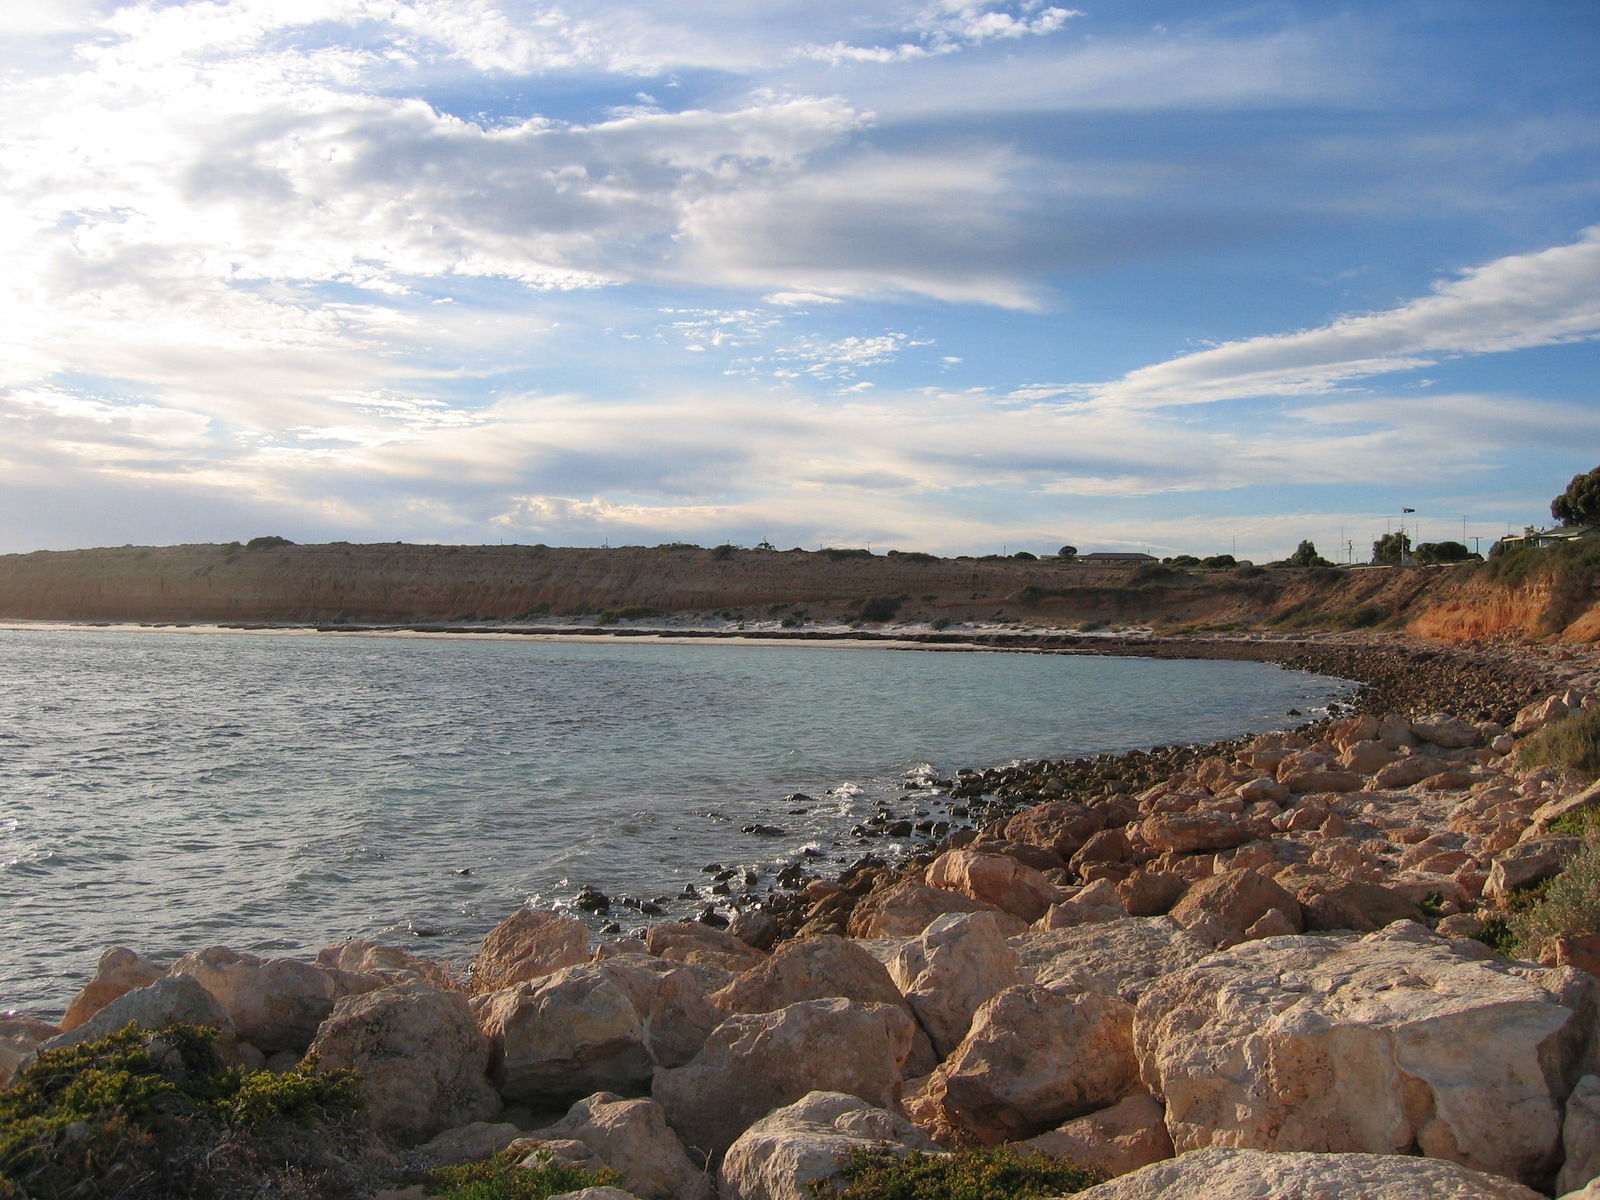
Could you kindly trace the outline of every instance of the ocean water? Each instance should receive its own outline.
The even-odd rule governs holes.
[[[0,633],[0,1008],[57,1016],[108,945],[124,944],[158,960],[217,943],[262,954],[305,954],[349,936],[404,943],[421,955],[462,962],[483,933],[524,901],[567,906],[584,884],[613,896],[661,900],[669,915],[694,911],[684,885],[706,890],[713,862],[752,872],[758,892],[797,857],[824,871],[900,844],[855,839],[849,831],[880,808],[944,818],[951,803],[938,792],[907,792],[905,781],[1021,759],[1112,752],[1283,727],[1349,690],[1343,682],[1254,663],[705,642],[675,643],[30,629]],[[618,903],[611,916],[630,929],[644,920]]]

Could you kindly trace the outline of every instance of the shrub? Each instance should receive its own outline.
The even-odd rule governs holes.
[[[904,562],[927,563],[933,563],[941,561],[937,556],[927,552],[888,550],[887,556]]]
[[[872,558],[870,550],[863,548],[845,548],[825,547],[818,552],[831,561],[837,561],[854,558]]]
[[[904,598],[897,596],[873,596],[864,601],[858,615],[859,620],[865,622],[882,622],[892,620],[899,610]]]
[[[630,605],[606,610],[597,617],[597,624],[602,625],[614,624],[620,621],[652,618],[660,615],[660,610],[646,605]]]
[[[303,1178],[358,1104],[355,1075],[347,1070],[318,1074],[306,1063],[281,1076],[223,1067],[212,1047],[215,1030],[175,1024],[153,1032],[128,1027],[105,1038],[42,1053],[0,1097],[0,1196],[7,1185],[33,1200],[61,1200],[77,1196],[198,1197],[226,1192],[225,1181]],[[289,1138],[273,1135],[287,1126],[323,1126],[323,1138],[301,1133]]]
[[[711,551],[712,561],[731,561],[739,548],[732,544],[723,543],[717,546]]]
[[[1546,725],[1524,740],[1517,748],[1517,761],[1524,768],[1553,767],[1581,781],[1592,781],[1600,777],[1600,707],[1570,714]]]
[[[835,1200],[1035,1200],[1075,1193],[1102,1181],[1099,1176],[1065,1160],[1039,1155],[1022,1156],[1007,1147],[964,1151],[948,1155],[932,1155],[914,1151],[908,1154],[856,1147],[839,1158],[847,1186],[837,1192]],[[825,1181],[818,1181],[813,1194],[833,1196]]]
[[[951,620],[948,616],[942,615],[933,619],[931,623],[931,629],[935,631],[941,631],[949,627]]]
[[[545,1200],[549,1197],[589,1187],[621,1185],[621,1175],[609,1168],[594,1172],[555,1162],[548,1152],[542,1152],[536,1165],[525,1168],[518,1165],[525,1157],[524,1152],[510,1150],[488,1160],[432,1170],[424,1177],[430,1194],[453,1200]]]
[[[1511,913],[1506,922],[1516,957],[1536,958],[1545,942],[1554,937],[1600,932],[1600,834],[1591,829],[1577,852],[1558,875],[1543,885],[1527,906]]]
[[[261,550],[284,546],[291,546],[296,544],[286,538],[273,535],[254,537],[245,544],[245,550]]]

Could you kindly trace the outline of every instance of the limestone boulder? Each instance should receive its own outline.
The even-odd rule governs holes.
[[[905,942],[889,965],[890,975],[922,1029],[927,1033],[939,1058],[951,1053],[965,1036],[977,1007],[1000,990],[1018,981],[1016,953],[1006,941],[1011,928],[994,914],[950,914],[936,920],[919,936]]]
[[[743,974],[710,997],[712,1003],[727,1012],[756,1012],[771,1011],[802,1001],[836,996],[848,999],[893,1004],[905,1003],[883,963],[852,941],[836,936],[827,935],[783,944],[767,960]]]
[[[496,1156],[524,1134],[515,1124],[504,1122],[475,1121],[442,1132],[413,1150],[410,1157],[419,1165],[428,1167],[447,1166],[479,1161]]]
[[[1404,897],[1381,885],[1354,880],[1298,864],[1286,867],[1274,876],[1274,881],[1298,900],[1306,931],[1348,930],[1358,932],[1372,932],[1401,920],[1421,921],[1422,912]]]
[[[1010,944],[1016,954],[1020,979],[1061,990],[1092,991],[1133,1002],[1152,981],[1167,973],[1192,965],[1212,953],[1212,948],[1165,916],[1146,918],[1131,918],[1058,930],[1030,932],[1011,939]]]
[[[1556,1194],[1577,1190],[1600,1177],[1600,1076],[1590,1074],[1582,1077],[1567,1100],[1563,1129],[1564,1162],[1556,1182]]]
[[[420,958],[401,948],[358,939],[352,939],[318,950],[315,963],[320,967],[356,974],[376,976],[386,984],[413,980],[441,990],[453,990],[459,986],[446,967],[440,963]]]
[[[1399,752],[1374,739],[1355,743],[1347,747],[1340,756],[1338,762],[1341,769],[1364,775],[1372,775],[1399,759]]]
[[[692,1161],[679,1138],[668,1125],[662,1107],[650,1099],[628,1099],[602,1091],[576,1102],[561,1120],[530,1135],[527,1143],[536,1149],[537,1142],[571,1140],[584,1144],[599,1164],[614,1169],[622,1176],[624,1186],[643,1200],[707,1200],[711,1195],[710,1179],[704,1167]]]
[[[229,1015],[238,1037],[269,1055],[279,1051],[304,1052],[340,997],[361,994],[384,986],[382,979],[286,958],[266,959],[220,946],[183,955],[171,966],[169,976],[191,976],[215,997]]]
[[[1330,767],[1296,773],[1280,778],[1291,794],[1322,793],[1348,793],[1361,789],[1366,782],[1365,776],[1355,771],[1337,769]]]
[[[366,1118],[381,1134],[403,1143],[420,1143],[450,1128],[493,1118],[501,1111],[501,1101],[486,1077],[491,1045],[475,1023],[467,998],[460,992],[442,992],[410,980],[366,993],[341,997],[309,1048],[320,1071],[346,1067],[358,1071]]]
[[[1175,1150],[1165,1127],[1163,1106],[1147,1094],[1141,1093],[1128,1097],[1111,1107],[1068,1122],[1056,1129],[1019,1143],[1017,1149],[1065,1159],[1107,1177],[1116,1177],[1150,1164],[1172,1158]]]
[[[909,880],[903,880],[863,898],[852,912],[848,926],[850,937],[858,939],[897,937],[912,937],[922,933],[935,919],[948,913],[1001,912],[996,906],[944,888],[937,888]]]
[[[1271,913],[1279,918],[1272,923],[1275,932],[1297,932],[1303,927],[1300,906],[1294,896],[1266,875],[1251,870],[1242,869],[1223,872],[1193,884],[1170,912],[1170,918],[1196,937],[1215,947],[1224,948],[1245,940],[1253,928]]]
[[[647,1046],[644,1026],[629,991],[608,969],[618,958],[603,963],[574,966],[475,999],[473,1011],[492,1048],[490,1079],[507,1101],[546,1106],[571,1102],[601,1090],[636,1095],[646,1092],[655,1064]]]
[[[94,976],[69,1004],[60,1026],[61,1032],[68,1032],[81,1025],[112,1001],[131,991],[149,986],[166,973],[166,969],[145,959],[127,947],[111,947],[100,956]]]
[[[480,994],[497,991],[587,961],[589,957],[589,931],[582,921],[524,907],[502,921],[485,936],[471,973],[472,992]]]
[[[726,1152],[719,1175],[720,1200],[813,1200],[834,1181],[842,1180],[840,1157],[855,1148],[937,1151],[937,1145],[903,1116],[869,1104],[852,1094],[818,1091],[768,1114],[744,1131]]]
[[[1232,1200],[1516,1200],[1541,1200],[1540,1194],[1511,1180],[1432,1158],[1362,1153],[1269,1153],[1256,1149],[1217,1148],[1201,1150],[1151,1165],[1077,1193],[1076,1200]]]
[[[647,1051],[655,1066],[679,1066],[693,1058],[711,1031],[726,1014],[711,1003],[710,996],[738,978],[731,973],[705,962],[683,962],[646,955],[626,954],[604,958],[601,972],[627,994],[640,1022]]]
[[[957,849],[942,853],[926,870],[926,882],[933,887],[947,889],[994,906],[1027,922],[1037,920],[1060,896],[1060,890],[1040,872],[1006,855],[985,853],[977,850]]]
[[[1451,714],[1441,713],[1411,720],[1412,733],[1420,741],[1445,749],[1462,749],[1478,745],[1482,738],[1481,730],[1471,723]]]
[[[816,1090],[850,1093],[877,1108],[897,1109],[903,1080],[902,1071],[912,1046],[915,1024],[900,1007],[830,999],[801,1002],[771,1013],[732,1015],[714,1030],[697,1057],[683,1067],[656,1071],[651,1096],[664,1107],[668,1122],[690,1148],[718,1159],[743,1131],[767,1114]]]
[[[1053,801],[1016,814],[1005,823],[1004,834],[1009,841],[1043,847],[1067,860],[1093,836],[1105,828],[1106,814],[1102,808],[1086,806],[1068,801]]]
[[[1594,1036],[1597,982],[1571,969],[1531,970],[1435,936],[1415,923],[1400,923],[1373,934],[1288,937],[1241,945],[1156,980],[1138,1001],[1134,1034],[1145,1085],[1166,1104],[1167,1124],[1178,1153],[1219,1145],[1286,1151],[1421,1153],[1530,1183],[1546,1181],[1559,1162],[1562,1108]]]
[[[650,926],[646,936],[646,943],[650,954],[673,961],[714,966],[737,974],[765,960],[766,954],[731,934],[699,922],[669,922]]]
[[[1501,900],[1515,890],[1552,877],[1558,873],[1582,845],[1581,839],[1570,837],[1545,837],[1517,843],[1495,856],[1484,889],[1484,894]]]
[[[999,992],[978,1010],[966,1039],[934,1072],[920,1094],[913,1114],[922,1127],[952,1141],[972,1140],[988,1146],[1038,1135],[1068,1119],[1111,1106],[1141,1088],[1132,1043],[1133,1007],[1123,1000],[1099,993],[1022,984]]]
[[[0,1016],[0,1089],[10,1086],[16,1075],[32,1058],[41,1043],[60,1034],[61,1027],[46,1022],[24,1017]]]
[[[188,976],[162,977],[150,985],[121,994],[77,1027],[39,1043],[40,1050],[57,1049],[103,1038],[130,1024],[151,1031],[175,1022],[218,1029],[217,1050],[227,1057],[236,1039],[233,1024],[225,1009],[199,982]]]
[[[1248,823],[1229,813],[1204,810],[1158,814],[1148,817],[1139,823],[1138,835],[1158,853],[1183,854],[1232,848],[1252,839],[1254,835]]]
[[[1438,757],[1422,753],[1402,757],[1375,772],[1366,786],[1371,790],[1377,791],[1405,789],[1447,769],[1450,764]]]

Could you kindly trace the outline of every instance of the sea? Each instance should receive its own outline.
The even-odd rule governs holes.
[[[215,944],[264,955],[313,956],[318,948],[352,937],[403,945],[416,954],[462,964],[486,930],[528,901],[627,931],[653,919],[682,918],[731,899],[710,892],[732,868],[732,890],[760,894],[787,867],[834,873],[868,853],[891,857],[915,848],[907,839],[862,836],[878,812],[962,825],[940,783],[961,769],[1204,741],[1298,724],[1351,691],[1350,683],[1259,663],[706,640],[681,641],[79,628],[0,631],[0,1010],[58,1017],[107,947],[123,944],[158,962]],[[611,900],[609,914],[573,908],[585,886]]]

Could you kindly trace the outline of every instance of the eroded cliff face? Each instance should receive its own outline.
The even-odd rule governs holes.
[[[1040,560],[702,549],[695,547],[593,549],[508,546],[331,545],[248,548],[232,545],[112,548],[0,556],[0,618],[67,621],[374,622],[513,621],[643,608],[663,613],[724,612],[750,618],[838,621],[854,618],[869,597],[894,597],[901,620],[1008,621],[1061,627],[1086,624],[1225,631],[1401,630],[1446,641],[1508,636],[1600,641],[1600,598],[1585,576],[1535,573],[1514,587],[1503,586],[1475,567],[1180,571]]]

